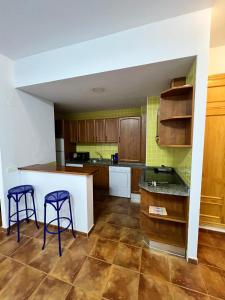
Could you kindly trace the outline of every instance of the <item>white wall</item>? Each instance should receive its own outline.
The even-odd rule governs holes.
[[[211,9],[204,10],[154,23],[101,38],[43,53],[22,59],[17,61],[15,67],[15,86],[20,87],[45,82],[64,79],[118,69],[157,62],[189,56],[197,56],[197,70],[195,96],[195,122],[193,132],[194,139],[192,157],[192,171],[190,205],[190,213],[188,237],[188,247],[187,256],[191,258],[197,258],[197,248],[199,213],[201,182],[205,117],[206,96],[209,42],[211,13]]]
[[[56,160],[55,159],[54,117],[54,105],[51,103],[17,90],[13,86],[13,76],[14,62],[5,57],[0,55],[0,142],[2,170],[3,194],[5,195],[0,195],[1,199],[2,215],[3,227],[7,227],[7,219],[6,215],[7,209],[7,202],[6,195],[7,191],[10,187],[15,186],[19,183],[17,168],[23,166],[38,163],[44,163]]]
[[[209,66],[209,75],[224,73],[225,73],[225,45],[217,47],[211,48],[210,49]]]
[[[203,10],[154,23],[89,41],[50,51],[17,60],[15,67],[15,86],[20,87],[40,83],[86,75],[101,72],[130,67],[146,64],[189,56],[194,56],[206,50],[209,44],[207,31],[210,14],[210,9]]]

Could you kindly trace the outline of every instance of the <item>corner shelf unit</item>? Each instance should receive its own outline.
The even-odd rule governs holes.
[[[192,143],[192,132],[193,110],[193,89],[192,85],[184,85],[171,88],[161,93],[160,106],[159,110],[158,123],[158,144],[163,147],[191,147]]]

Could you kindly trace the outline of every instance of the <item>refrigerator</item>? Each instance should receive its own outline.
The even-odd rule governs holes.
[[[64,143],[64,139],[62,138],[56,138],[56,161],[58,165],[65,166],[65,158]]]

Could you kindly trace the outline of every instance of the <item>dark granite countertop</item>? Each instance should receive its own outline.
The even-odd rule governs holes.
[[[82,164],[85,165],[104,166],[104,165],[109,166],[127,167],[136,168],[146,168],[146,165],[144,163],[126,162],[120,162],[116,164],[114,163],[109,159],[101,159],[101,160],[97,158],[93,158],[88,161],[84,162],[80,162]],[[72,161],[67,161],[67,163],[74,163],[76,162]],[[79,163],[79,162],[77,162],[75,163]]]
[[[156,193],[171,195],[182,196],[189,196],[189,188],[183,181],[175,171],[171,174],[164,174],[160,173],[156,174],[154,171],[154,167],[146,167],[143,171],[140,177],[139,186],[141,188],[149,192]],[[163,183],[158,185],[154,186],[153,186],[149,183],[153,181],[159,182]],[[164,183],[167,182],[169,183]]]

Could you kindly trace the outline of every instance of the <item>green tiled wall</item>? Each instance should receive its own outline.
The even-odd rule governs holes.
[[[97,153],[95,152],[99,152],[105,158],[106,158],[110,159],[112,154],[114,154],[118,152],[118,148],[117,144],[77,144],[76,149],[76,151],[81,152],[90,152],[90,156],[91,158],[95,158],[99,157]]]
[[[108,118],[124,117],[131,116],[140,116],[141,114],[141,107],[137,108],[129,108],[125,109],[109,110],[100,111],[88,112],[75,113],[67,114],[65,116],[66,119],[72,119],[76,120],[89,119]]]
[[[140,116],[141,114],[141,110],[146,108],[142,107],[138,107],[140,108],[132,108],[113,110],[96,111],[92,112],[86,112],[78,113],[66,114],[65,117],[67,119],[72,119],[77,120],[88,119],[109,118],[123,117],[134,116]],[[103,144],[77,144],[76,149],[76,151],[81,152],[90,152],[90,157],[93,158],[99,157],[98,156],[96,152],[102,153],[101,154],[104,158],[108,158],[110,159],[112,154],[114,154],[118,152],[118,145],[116,144],[111,144],[105,143],[107,144],[101,143]]]

